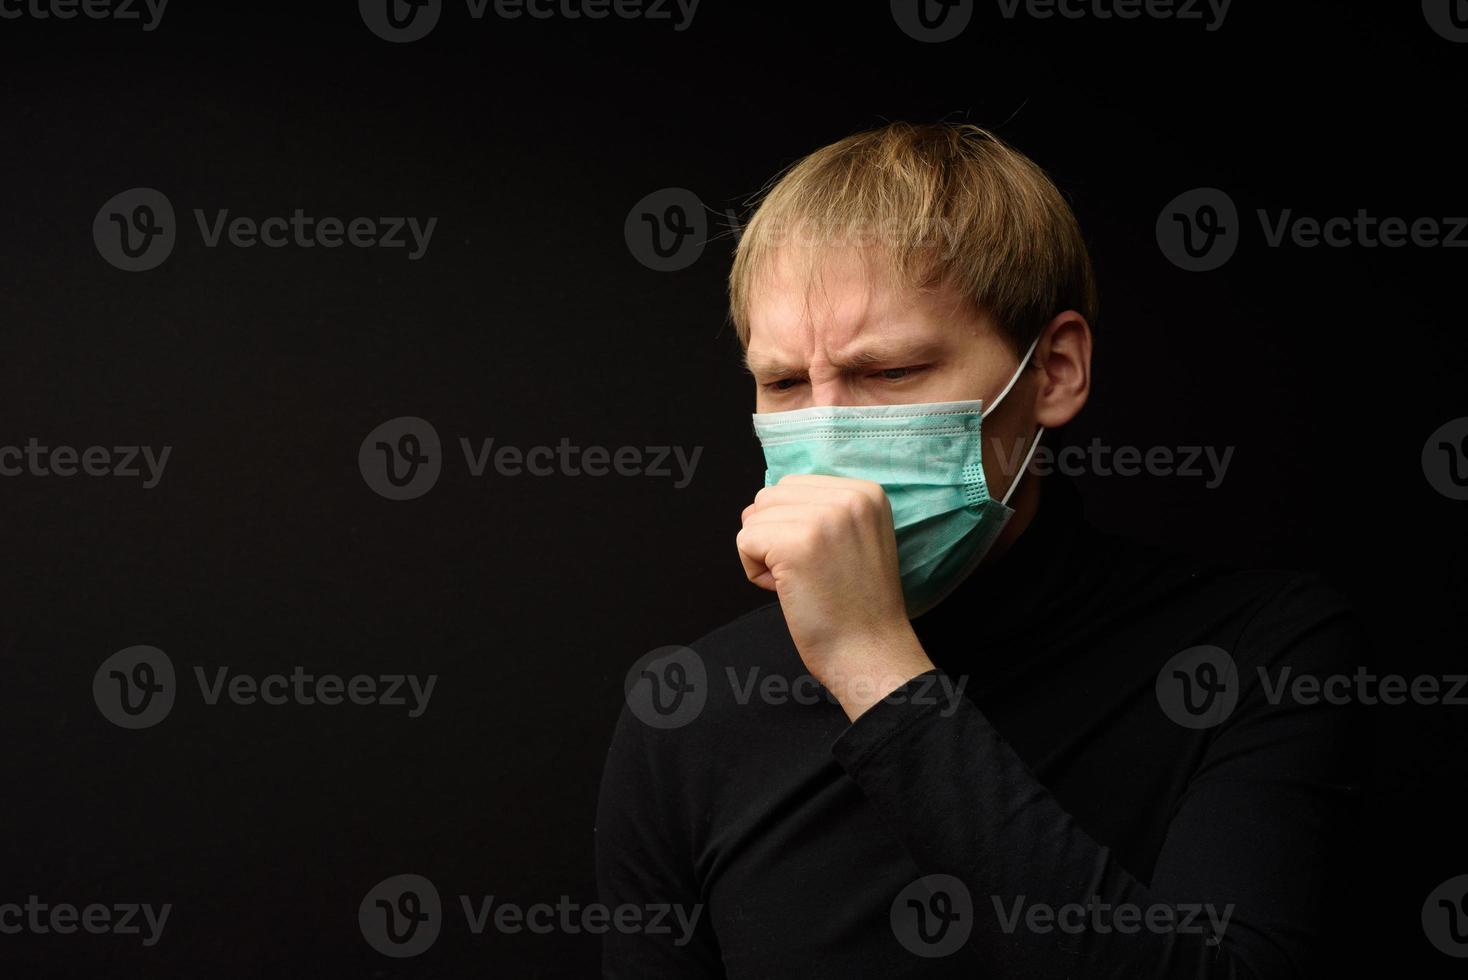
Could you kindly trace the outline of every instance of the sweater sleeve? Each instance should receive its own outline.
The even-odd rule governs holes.
[[[670,732],[648,727],[624,706],[611,742],[599,792],[595,833],[599,901],[611,910],[610,927],[602,936],[602,971],[607,980],[694,980],[725,977],[720,951],[692,867],[688,829],[674,804],[677,794],[667,791],[680,783],[673,758],[676,748]],[[617,928],[617,909],[637,908],[636,921],[649,922],[660,915],[663,928]],[[630,911],[625,921],[635,921]]]
[[[1106,842],[1094,839],[1055,799],[971,700],[946,713],[926,699],[899,696],[871,707],[837,738],[832,752],[923,871],[929,910],[914,907],[914,915],[971,916],[964,948],[977,977],[1053,977],[1279,978],[1315,976],[1330,928],[1330,880],[1359,798],[1360,722],[1355,706],[1278,696],[1279,687],[1261,684],[1255,664],[1266,664],[1272,679],[1282,670],[1320,675],[1350,674],[1361,661],[1355,620],[1323,590],[1296,584],[1264,603],[1238,637],[1239,702],[1212,732],[1171,818],[1149,883],[1121,867]],[[1178,738],[1194,735],[1178,726]]]

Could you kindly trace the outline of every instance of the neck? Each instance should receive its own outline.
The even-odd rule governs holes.
[[[1040,478],[1032,474],[1022,474],[1018,485],[1009,500],[1008,505],[1014,510],[1014,514],[992,546],[985,559],[986,563],[998,558],[1006,552],[1030,524],[1037,513],[1040,503]]]

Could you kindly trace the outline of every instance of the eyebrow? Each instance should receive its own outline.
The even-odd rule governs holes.
[[[746,349],[743,358],[744,368],[750,374],[761,377],[768,377],[774,379],[781,379],[802,374],[803,368],[788,365],[781,361],[773,358],[759,357],[751,357]]]
[[[833,363],[842,371],[853,372],[879,364],[901,365],[921,362],[932,359],[943,349],[942,341],[920,341],[889,343],[875,342],[844,356],[834,358]],[[805,367],[786,363],[776,357],[753,356],[746,350],[743,357],[745,369],[753,375],[778,379],[804,375],[806,371]]]

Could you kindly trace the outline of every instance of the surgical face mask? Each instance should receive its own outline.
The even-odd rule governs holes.
[[[816,474],[867,480],[881,484],[891,505],[903,592],[910,619],[935,606],[977,567],[1015,511],[1006,505],[1038,446],[1042,429],[1038,427],[1024,460],[1001,500],[991,496],[982,465],[982,419],[995,409],[1019,379],[1037,344],[1032,343],[1010,381],[990,404],[981,400],[890,405],[821,407],[752,415],[755,433],[761,442],[767,466],[764,485],[772,486],[787,474]]]

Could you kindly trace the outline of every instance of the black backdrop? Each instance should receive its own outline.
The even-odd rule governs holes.
[[[1226,479],[1081,475],[1090,518],[1099,525],[1254,564],[1317,568],[1355,601],[1372,633],[1379,669],[1412,677],[1464,671],[1464,509],[1424,471],[1423,447],[1437,428],[1465,415],[1462,293],[1468,252],[1446,247],[1269,247],[1254,212],[1444,219],[1467,214],[1460,143],[1468,46],[1439,35],[1417,4],[1236,3],[1215,31],[1199,20],[1005,17],[986,3],[957,40],[921,44],[898,27],[887,4],[702,3],[688,27],[650,19],[474,19],[452,2],[426,39],[396,45],[373,35],[353,4],[272,5],[174,0],[154,31],[123,21],[1,19],[0,446],[172,446],[162,480],[23,474],[0,478],[0,626],[5,786],[0,902],[173,904],[160,943],[112,935],[0,935],[4,976],[593,976],[598,942],[592,935],[472,935],[457,927],[415,960],[385,959],[362,939],[356,907],[375,882],[403,871],[427,875],[441,891],[523,903],[594,900],[592,816],[602,759],[629,663],[653,647],[686,642],[768,598],[744,582],[731,542],[763,465],[748,424],[752,395],[724,317],[731,214],[776,171],[815,147],[888,119],[967,120],[993,128],[1043,165],[1072,199],[1092,247],[1102,287],[1092,404],[1061,438],[1071,444],[1234,447]],[[1339,895],[1343,943],[1363,966],[1446,976],[1460,964],[1430,945],[1418,916],[1430,890],[1468,869],[1460,806],[1468,706],[1379,707],[1375,792],[1355,892]],[[401,248],[205,248],[192,209],[241,215],[436,216],[430,248],[415,262]],[[313,673],[439,675],[430,705],[417,719],[398,707],[206,704],[192,672],[287,673],[298,665]],[[458,439],[504,444],[703,448],[694,478],[470,475]],[[384,499],[358,472],[358,446],[379,423],[406,415],[429,420],[443,441],[443,472],[431,491],[409,502]],[[93,677],[109,654],[142,643],[166,651],[180,677],[169,717],[140,731],[112,724],[92,696]],[[159,189],[177,210],[177,244],[157,269],[127,273],[106,262],[91,232],[104,201],[137,186]],[[1237,253],[1215,271],[1185,271],[1158,247],[1158,215],[1194,187],[1224,190],[1241,214]],[[623,233],[634,204],[663,188],[687,188],[707,207],[708,245],[685,269],[658,272],[638,259]]]

